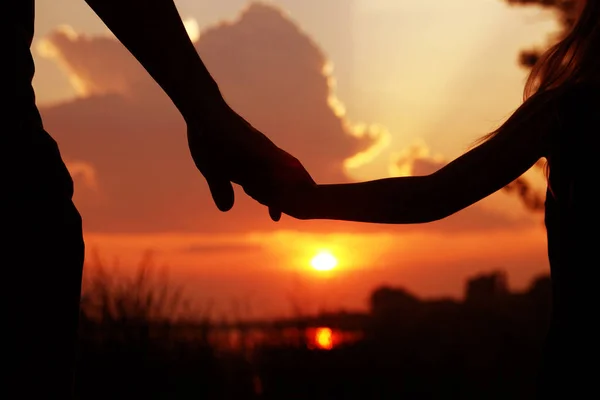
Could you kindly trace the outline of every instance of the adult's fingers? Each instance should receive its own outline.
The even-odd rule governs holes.
[[[270,218],[275,222],[278,222],[281,218],[282,213],[279,207],[277,206],[276,201],[275,189],[273,187],[271,182],[266,182],[258,182],[253,185],[242,186],[246,194],[247,194],[256,201],[263,205],[267,206]]]
[[[214,202],[218,209],[223,212],[227,212],[233,207],[235,199],[234,195],[234,191],[231,182],[227,179],[223,177],[219,176],[207,176],[206,179]]]

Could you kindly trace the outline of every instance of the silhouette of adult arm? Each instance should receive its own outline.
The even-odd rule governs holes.
[[[540,98],[517,110],[492,138],[484,142],[430,175],[422,176],[392,178],[349,184],[319,185],[308,191],[282,195],[279,205],[285,213],[300,219],[326,219],[378,223],[400,224],[423,223],[442,219],[467,207],[501,189],[524,173],[543,157],[547,157],[548,139],[557,125],[552,102]]]
[[[216,205],[221,211],[228,211],[234,204],[234,195],[231,181],[242,185],[247,193],[256,193],[268,198],[280,181],[314,183],[298,160],[279,148],[229,107],[223,98],[216,83],[204,65],[188,35],[173,0],[84,0],[121,42],[142,65],[170,98],[181,113],[188,126],[188,142],[194,162],[207,181]],[[270,208],[271,217],[278,221],[280,213]]]

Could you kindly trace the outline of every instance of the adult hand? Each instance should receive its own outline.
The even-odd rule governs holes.
[[[314,181],[298,160],[278,147],[228,106],[224,105],[193,120],[188,120],[188,130],[187,134],[190,151],[195,164],[207,181],[215,204],[222,211],[229,211],[234,205],[234,195],[232,182],[241,185],[247,194],[265,204],[269,204],[269,212],[272,219],[277,222],[282,216],[276,205],[276,195],[281,188],[297,185],[315,185]]]

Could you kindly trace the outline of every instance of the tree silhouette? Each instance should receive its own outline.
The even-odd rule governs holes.
[[[550,46],[563,37],[575,23],[577,4],[580,0],[503,0],[511,5],[524,6],[537,6],[552,10],[556,15],[556,17],[562,27],[561,31],[557,36],[553,36],[551,41],[546,45]],[[529,69],[536,63],[544,49],[537,48],[533,48],[522,51],[519,56],[519,64]]]

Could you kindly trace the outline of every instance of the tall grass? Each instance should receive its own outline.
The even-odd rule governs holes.
[[[136,268],[123,269],[116,261],[109,265],[96,252],[87,264],[82,291],[79,350],[76,379],[76,396],[82,399],[113,399],[150,398],[158,399],[201,398],[241,398],[228,395],[231,390],[225,382],[233,379],[239,383],[235,390],[246,398],[252,394],[251,384],[238,385],[247,380],[243,359],[221,359],[209,339],[213,324],[205,313],[196,313],[185,297],[183,287],[174,284],[169,278],[167,266],[158,267],[149,251],[141,259]]]
[[[151,252],[146,252],[135,269],[128,273],[120,268],[117,261],[110,268],[106,263],[96,252],[93,256],[91,262],[86,265],[82,292],[81,309],[85,317],[100,323],[115,322],[126,322],[139,323],[160,322],[165,323],[191,317],[190,303],[183,297],[183,288],[170,281],[167,266],[157,267],[155,263]]]

